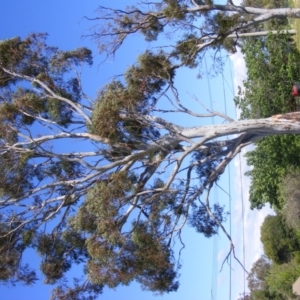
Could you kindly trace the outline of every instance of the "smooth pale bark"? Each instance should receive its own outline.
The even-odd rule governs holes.
[[[236,121],[225,124],[220,124],[203,126],[199,126],[188,128],[181,128],[173,124],[173,131],[176,127],[176,132],[180,133],[183,136],[190,139],[203,137],[209,140],[235,134],[246,134],[248,137],[251,136],[251,141],[270,135],[300,133],[300,112],[292,112],[273,116],[269,118]],[[171,144],[182,141],[187,141],[184,139],[180,140],[167,135],[160,141],[161,145]],[[148,117],[154,120],[161,124],[159,118],[153,117]],[[166,127],[167,131],[170,128]]]
[[[274,30],[272,31],[265,31],[255,32],[241,33],[235,32],[237,33],[227,35],[227,38],[235,38],[237,39],[241,37],[252,37],[265,36],[269,34],[269,33],[276,34],[280,33],[281,34],[289,34],[293,35],[298,33],[297,32],[295,29],[290,29],[292,30],[283,30],[279,32]],[[198,45],[199,49],[201,49],[210,44],[212,39],[216,39],[219,37],[216,35],[208,35],[208,36],[201,39],[205,42]],[[206,42],[204,41],[209,40]]]
[[[244,14],[246,13],[256,15],[262,16],[277,17],[284,16],[292,18],[299,18],[300,16],[300,8],[275,8],[271,9],[265,8],[249,7],[245,7],[237,5],[223,5],[219,4],[203,5],[198,5],[194,2],[194,7],[190,8],[187,8],[186,11],[191,13],[198,12],[220,11],[225,12],[234,12]]]

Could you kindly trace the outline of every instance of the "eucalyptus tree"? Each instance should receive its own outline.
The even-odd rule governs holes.
[[[54,290],[53,299],[83,299],[101,292],[103,286],[114,287],[136,280],[146,289],[159,292],[175,291],[178,287],[178,264],[173,249],[174,241],[181,241],[181,230],[188,223],[198,231],[208,237],[223,229],[230,242],[230,255],[234,250],[234,246],[222,223],[227,219],[223,207],[209,204],[209,192],[227,166],[242,148],[265,136],[300,132],[300,117],[298,112],[281,114],[266,118],[236,121],[218,111],[191,111],[185,104],[175,85],[176,74],[183,66],[193,68],[200,62],[204,46],[200,45],[203,37],[218,34],[206,46],[218,46],[226,35],[274,17],[288,16],[297,17],[300,10],[290,9],[273,10],[238,6],[230,2],[225,5],[197,2],[166,0],[158,3],[142,3],[149,10],[143,11],[138,8],[101,10],[108,15],[100,15],[102,30],[94,35],[101,38],[102,48],[113,55],[129,34],[140,31],[149,41],[158,38],[158,34],[167,29],[185,32],[182,40],[172,40],[173,46],[157,48],[144,52],[126,72],[102,88],[95,99],[90,99],[84,91],[79,71],[83,64],[92,64],[92,52],[85,47],[65,52],[47,45],[44,35],[33,34],[24,39],[16,38],[0,42],[0,106],[1,194],[0,279],[33,283],[36,279],[36,273],[22,261],[22,255],[27,248],[34,248],[41,257],[41,270],[44,274],[46,283],[57,283],[74,263],[84,264],[87,277],[83,282],[75,281],[75,287],[61,285]],[[184,114],[195,122],[195,126],[186,127],[164,119],[161,114]],[[212,125],[199,125],[199,119],[217,116],[220,123]],[[202,31],[195,24],[198,17],[207,19]],[[165,109],[159,104],[163,101],[174,107]],[[101,21],[111,21],[110,27]],[[76,141],[77,148],[73,147],[72,141]]]

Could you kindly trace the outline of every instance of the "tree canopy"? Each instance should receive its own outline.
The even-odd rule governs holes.
[[[0,170],[2,179],[0,185],[1,196],[0,277],[2,281],[22,281],[29,285],[36,280],[35,272],[21,260],[24,250],[33,248],[41,257],[41,270],[45,276],[45,282],[51,284],[60,281],[74,263],[85,265],[86,281],[76,281],[75,286],[61,285],[54,290],[53,299],[83,299],[88,292],[94,297],[106,286],[113,288],[121,284],[127,285],[135,279],[143,288],[160,293],[176,291],[179,285],[178,278],[179,263],[173,249],[174,241],[181,241],[181,232],[184,225],[189,224],[208,238],[222,229],[230,240],[230,252],[235,256],[233,243],[222,224],[226,218],[226,210],[218,204],[210,205],[209,192],[234,157],[246,146],[265,136],[300,133],[300,115],[296,112],[281,114],[266,118],[235,121],[222,113],[208,110],[201,112],[188,109],[175,85],[176,75],[182,66],[191,68],[198,66],[207,48],[219,49],[228,34],[239,32],[273,18],[300,17],[300,10],[287,8],[271,9],[237,6],[230,1],[225,5],[196,1],[165,0],[156,3],[152,2],[125,9],[99,8],[99,30],[92,34],[98,40],[100,49],[114,55],[128,35],[139,32],[149,41],[157,40],[162,32],[179,32],[166,42],[168,47],[161,46],[145,51],[129,69],[102,88],[95,99],[90,99],[84,91],[79,70],[83,64],[92,65],[92,52],[86,48],[64,51],[47,44],[45,34],[31,34],[26,39],[14,38],[0,42]],[[183,127],[160,116],[179,112],[199,124],[199,118],[218,116],[219,124]],[[69,144],[75,139],[79,145],[75,151]],[[205,19],[199,29],[197,19]],[[166,107],[158,106],[162,101]]]
[[[254,263],[249,274],[248,278],[248,285],[250,292],[249,299],[261,300],[274,299],[282,299],[282,295],[281,295],[275,291],[271,291],[268,283],[267,278],[270,273],[270,269],[272,268],[272,263],[267,257],[263,255]]]
[[[290,36],[283,34],[278,35],[270,34],[266,37],[250,38],[243,42],[243,51],[248,72],[248,76],[244,83],[244,90],[240,90],[239,95],[235,98],[235,102],[241,110],[241,119],[268,117],[276,114],[290,112],[298,110],[298,105],[296,97],[291,94],[291,87],[300,76],[299,57],[299,53],[294,43],[290,41]],[[299,149],[299,144],[300,140],[298,135],[286,135],[269,137],[257,141],[255,150],[251,151],[246,154],[248,164],[254,167],[246,173],[251,177],[250,198],[251,208],[260,208],[266,203],[270,203],[275,209],[280,210],[284,207],[283,199],[280,196],[280,184],[282,179],[290,168],[296,169],[300,162]]]
[[[245,299],[262,300],[267,300],[272,299],[276,300],[287,299],[285,300],[294,299],[298,299],[298,297],[292,293],[292,287],[293,284],[299,276],[300,269],[299,268],[299,264],[292,260],[286,263],[279,265],[273,262],[263,255],[254,263],[248,277],[248,286],[251,294],[246,295]]]
[[[282,136],[274,136],[265,138],[257,142],[255,150],[246,153],[247,163],[254,168],[245,173],[251,177],[250,197],[251,207],[260,209],[264,205],[268,203],[272,205],[274,209],[280,211],[284,208],[285,200],[281,193],[282,180],[284,180],[285,176],[290,170],[297,169],[300,163],[299,149],[300,143],[299,135],[286,135]]]
[[[237,105],[241,110],[241,118],[259,118],[268,117],[276,114],[294,111],[298,108],[295,97],[291,95],[291,87],[300,75],[300,69],[298,65],[300,55],[294,43],[290,41],[291,37],[287,34],[275,34],[269,33],[267,37],[259,38],[249,37],[243,42],[242,51],[244,55],[247,68],[247,78],[244,82],[244,91],[240,90],[239,95],[235,100]]]
[[[300,248],[299,242],[296,234],[292,229],[288,228],[284,220],[281,215],[272,216],[268,215],[265,219],[261,227],[261,240],[263,244],[265,253],[268,257],[270,259],[276,263],[281,264],[290,261],[294,253],[299,252]]]

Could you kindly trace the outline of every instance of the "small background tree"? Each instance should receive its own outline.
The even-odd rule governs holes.
[[[300,171],[290,171],[284,178],[282,182],[282,196],[285,200],[285,206],[284,204],[283,214],[288,225],[290,227],[299,232],[300,230],[300,175]]]

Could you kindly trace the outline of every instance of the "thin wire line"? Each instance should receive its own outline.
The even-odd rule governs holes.
[[[232,220],[231,215],[232,217],[231,202],[231,179],[230,164],[228,167],[228,177],[229,201],[229,214],[230,212],[229,219],[229,233],[231,237],[232,231]],[[232,255],[230,255],[229,260],[229,282],[230,280],[229,289],[229,300],[233,299],[232,298]]]
[[[212,96],[211,89],[210,80],[208,75],[208,71],[206,59],[206,56],[204,56],[204,60],[207,77],[207,80],[209,92],[210,107],[211,113],[213,110],[213,105]],[[213,124],[215,124],[214,119],[214,117],[211,118]]]
[[[242,171],[241,160],[241,155],[239,152],[239,160],[240,178],[240,184],[241,192],[240,190],[241,195],[242,207],[242,231],[243,249],[243,265],[245,268],[245,225],[244,210],[244,206],[243,187]],[[245,296],[246,276],[245,272],[244,271],[243,274],[243,291]],[[230,63],[230,71],[232,86],[232,90],[234,91],[233,77],[231,65]],[[237,109],[235,106],[235,116],[237,119]],[[231,227],[231,222],[230,225]]]
[[[229,202],[229,231],[230,237],[232,234],[232,220],[231,215],[232,217],[231,204],[231,179],[230,166],[228,166],[228,180]],[[230,255],[229,260],[229,300],[231,300],[232,294],[232,255]],[[224,75],[222,70],[222,74],[223,92],[224,106],[225,110],[225,114],[228,115],[227,110],[227,102],[225,88],[224,82],[225,80]],[[230,74],[231,72],[231,80],[232,78],[231,65],[229,60]],[[228,84],[226,80],[227,86]],[[232,92],[234,91],[232,90],[231,90]]]
[[[217,252],[217,248],[218,246],[216,238],[218,237],[214,236],[213,239],[213,247],[212,266],[211,286],[211,300],[217,299],[217,286],[216,282],[217,272],[217,258],[216,260]],[[205,68],[207,76],[207,81],[209,94],[210,106],[210,110],[213,111],[213,105],[211,88],[210,81],[208,73],[208,69],[207,65],[206,56],[204,56],[204,60]],[[214,123],[214,119],[212,116],[211,121],[213,125]],[[216,194],[216,186],[214,189],[214,197]]]
[[[245,244],[244,227],[244,203],[243,190],[242,185],[243,187],[242,172],[241,161],[241,157],[239,153],[240,172],[240,177],[241,191],[242,209],[242,226],[243,234],[242,232],[243,246],[243,265],[245,268]],[[243,272],[243,280],[244,294],[245,296],[245,283],[246,279],[245,272]]]

